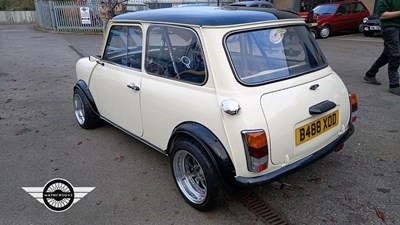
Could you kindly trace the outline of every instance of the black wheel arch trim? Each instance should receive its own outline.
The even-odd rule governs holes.
[[[100,116],[100,115],[98,111],[97,107],[95,103],[92,95],[85,81],[81,80],[80,80],[75,84],[74,89],[74,90],[77,89],[81,90],[86,97],[89,102],[90,107],[94,113]]]
[[[208,154],[210,157],[220,176],[228,188],[233,187],[235,183],[235,179],[236,173],[232,162],[225,148],[222,143],[213,132],[204,126],[198,123],[194,122],[185,122],[177,126],[173,131],[170,140],[168,144],[168,154],[170,151],[175,141],[177,141],[182,135],[189,136],[199,142]]]
[[[240,176],[236,177],[236,184],[240,187],[244,187],[261,185],[265,184],[270,183],[282,177],[286,176],[307,166],[326,156],[332,152],[336,150],[336,148],[342,144],[353,134],[355,130],[354,125],[350,122],[349,127],[345,133],[340,136],[335,140],[323,148],[313,154],[298,161],[288,165],[279,169],[264,175],[256,177],[242,177]]]

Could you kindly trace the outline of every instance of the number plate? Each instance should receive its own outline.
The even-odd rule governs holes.
[[[380,26],[370,26],[370,30],[381,30]]]
[[[296,146],[308,141],[309,140],[316,137],[321,134],[338,125],[339,123],[339,110],[329,114],[303,126],[296,129],[295,132]]]

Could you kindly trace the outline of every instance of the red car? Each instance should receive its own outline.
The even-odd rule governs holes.
[[[344,2],[338,2],[323,4],[316,6],[313,10],[314,15],[312,21],[309,21],[309,16],[310,16],[308,12],[301,12],[298,14],[310,22],[317,23],[318,27],[318,36],[322,38],[327,38],[332,33],[337,31],[348,30],[355,30],[359,32],[363,32],[363,18],[364,18],[370,15],[369,11],[364,4],[360,1],[348,1]]]

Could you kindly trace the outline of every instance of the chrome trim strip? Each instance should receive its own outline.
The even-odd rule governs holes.
[[[154,145],[138,136],[137,136],[121,127],[118,125],[109,120],[103,116],[100,115],[100,118],[122,131],[141,142],[156,150],[166,156],[168,156],[167,151],[165,150],[163,150]]]

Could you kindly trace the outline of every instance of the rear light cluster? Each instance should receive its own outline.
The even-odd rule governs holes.
[[[350,95],[349,93],[349,97],[351,102],[351,121],[354,122],[358,119],[357,118],[358,102],[357,97],[355,93],[351,93]]]
[[[242,131],[242,136],[244,144],[246,154],[248,171],[252,172],[260,172],[266,169],[268,165],[268,143],[265,132],[262,130],[255,130],[253,131]]]

